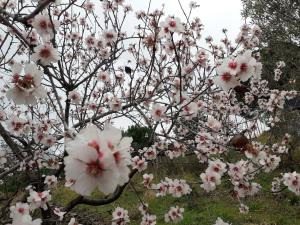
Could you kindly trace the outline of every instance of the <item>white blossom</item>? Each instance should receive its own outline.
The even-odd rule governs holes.
[[[82,195],[90,195],[96,187],[105,194],[111,193],[116,189],[117,185],[121,185],[128,181],[130,158],[129,150],[132,139],[127,137],[122,138],[121,131],[108,125],[102,132],[94,125],[89,124],[86,128],[82,129],[75,139],[68,142],[67,145],[67,151],[70,155],[64,158],[65,166],[66,180],[73,180],[73,184],[71,184],[70,188]]]

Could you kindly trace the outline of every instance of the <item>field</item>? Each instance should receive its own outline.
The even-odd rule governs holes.
[[[154,181],[157,182],[167,174],[171,178],[180,177],[192,183],[193,191],[190,195],[176,199],[170,196],[164,197],[156,197],[153,191],[143,191],[141,176],[138,176],[128,185],[123,194],[117,201],[110,205],[97,207],[81,205],[76,207],[75,211],[79,215],[89,216],[91,224],[110,224],[111,216],[111,211],[118,206],[128,209],[130,213],[131,224],[136,225],[140,223],[141,217],[137,208],[140,203],[139,198],[145,203],[149,203],[151,213],[158,215],[158,224],[165,224],[163,220],[165,212],[172,206],[177,205],[185,208],[184,219],[179,225],[213,225],[217,217],[221,217],[225,221],[229,222],[235,225],[296,225],[300,224],[300,198],[286,190],[278,195],[267,193],[270,190],[272,178],[279,171],[276,171],[271,174],[264,174],[258,177],[255,181],[261,184],[263,189],[257,196],[244,199],[243,202],[249,206],[250,212],[247,214],[239,214],[239,203],[237,199],[233,197],[230,191],[232,186],[225,182],[217,188],[216,192],[206,193],[200,186],[198,177],[203,168],[199,167],[195,168],[195,159],[190,157],[187,159],[181,159],[173,161],[165,161],[159,164],[161,166],[150,166],[148,173],[158,174]],[[54,193],[54,201],[63,205],[73,198],[77,196],[77,194],[64,187],[59,187]],[[95,192],[92,198],[102,198],[101,194]]]

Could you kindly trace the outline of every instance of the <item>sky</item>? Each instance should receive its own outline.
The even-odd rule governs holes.
[[[200,18],[205,27],[203,33],[203,37],[210,35],[215,38],[216,41],[223,37],[221,32],[223,28],[228,28],[228,35],[230,39],[235,39],[235,38],[239,32],[239,28],[244,22],[241,17],[240,13],[242,9],[242,5],[241,0],[194,0],[200,7],[194,9],[193,15]],[[180,17],[184,21],[184,16],[181,10],[179,5],[178,0],[151,0],[151,9],[161,8],[161,4],[165,4],[165,9],[166,15],[172,15]],[[134,10],[147,10],[149,0],[125,0],[125,3],[131,4]],[[180,0],[183,7],[187,12],[189,10],[189,6],[190,0]]]

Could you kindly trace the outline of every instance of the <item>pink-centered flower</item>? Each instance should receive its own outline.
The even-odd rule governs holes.
[[[70,99],[72,103],[77,104],[79,104],[81,102],[82,98],[80,94],[80,93],[75,90],[71,91],[70,91],[68,95],[68,99]]]
[[[206,192],[209,192],[215,190],[217,185],[219,185],[221,182],[221,178],[220,174],[212,171],[206,171],[206,172],[201,174],[200,177],[203,183],[201,186]]]
[[[183,220],[183,218],[184,208],[180,208],[177,206],[173,207],[172,206],[166,215],[165,213],[165,222],[167,223],[172,222],[176,223],[182,220]]]
[[[59,21],[52,18],[51,20],[49,16],[50,15],[44,15],[40,14],[36,16],[35,16],[32,22],[33,29],[34,28],[35,28],[39,35],[40,35],[48,40],[49,38],[53,38],[54,34],[53,30],[54,31],[58,30],[59,26]]]
[[[66,180],[72,180],[72,183],[69,182],[71,189],[82,195],[90,195],[96,187],[106,195],[113,192],[118,185],[122,185],[128,181],[129,170],[128,166],[131,162],[129,152],[132,139],[128,137],[122,138],[121,130],[108,126],[101,132],[95,125],[89,125],[79,132],[75,139],[67,143],[67,151],[69,155],[65,159],[65,164]]]
[[[294,172],[292,173],[285,173],[283,176],[283,181],[284,185],[288,187],[289,190],[293,192],[297,195],[300,195],[300,174]]]
[[[118,207],[113,211],[112,215],[113,219],[112,217],[112,225],[124,225],[130,222],[129,216],[128,214],[128,210],[126,210],[120,207]]]
[[[237,60],[239,66],[238,79],[244,82],[248,80],[254,75],[255,71],[256,60],[251,56],[251,52],[252,51],[248,50],[241,55],[237,56],[236,60]]]
[[[219,86],[224,90],[227,91],[234,87],[239,85],[239,82],[236,77],[234,73],[232,73],[228,67],[223,65],[222,65],[218,67],[217,66],[217,70],[218,76],[214,77],[213,80],[214,84],[218,85]]]
[[[170,32],[176,32],[181,33],[179,32],[184,32],[184,27],[180,20],[180,18],[176,17],[167,17],[165,21],[161,22],[160,25],[161,30],[159,35],[162,36],[170,36]]]
[[[34,54],[32,54],[32,59],[35,61],[40,61],[41,64],[45,66],[48,65],[53,62],[57,62],[59,59],[59,55],[56,49],[51,45],[47,43],[43,45],[40,45],[34,48]]]
[[[34,64],[26,64],[24,68],[24,72],[21,76],[22,68],[19,64],[15,64],[12,68],[13,76],[13,82],[14,86],[7,91],[7,97],[15,102],[15,104],[19,105],[23,104],[28,105],[37,105],[37,98],[45,98],[47,95],[46,91],[41,84],[42,77],[43,75],[42,71],[38,70],[37,66]]]
[[[10,216],[12,219],[12,223],[6,225],[41,225],[42,221],[41,219],[37,219],[33,220],[29,213],[29,205],[26,203],[22,203],[18,202],[15,206],[11,206],[10,209]]]
[[[154,104],[151,111],[151,114],[154,121],[158,121],[165,115],[166,107],[162,105],[158,104]]]

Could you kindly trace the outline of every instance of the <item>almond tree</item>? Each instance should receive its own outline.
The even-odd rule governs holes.
[[[110,204],[119,198],[133,177],[141,174],[145,189],[150,189],[159,197],[170,195],[176,198],[192,193],[192,183],[179,177],[165,178],[158,183],[152,182],[155,175],[145,173],[148,164],[158,163],[157,156],[173,159],[187,155],[193,155],[208,168],[200,173],[198,185],[207,192],[214,191],[223,180],[232,184],[232,189],[241,205],[240,212],[247,212],[248,208],[243,202],[243,198],[261,192],[261,186],[253,180],[257,174],[274,170],[278,167],[281,155],[287,153],[290,136],[286,133],[281,142],[263,144],[255,141],[255,137],[268,126],[275,126],[286,99],[291,99],[296,95],[295,91],[270,90],[260,76],[262,65],[259,61],[259,54],[255,53],[261,31],[258,26],[243,25],[235,41],[231,42],[224,31],[224,39],[218,44],[211,37],[201,38],[203,26],[199,18],[190,16],[197,5],[192,2],[189,11],[184,11],[185,20],[173,16],[165,15],[162,9],[150,10],[150,2],[146,11],[135,12],[136,19],[132,32],[127,31],[129,25],[126,21],[132,13],[132,7],[121,0],[87,1],[73,0],[60,2],[51,0],[14,2],[9,0],[1,2],[0,16],[1,40],[1,91],[0,132],[4,148],[0,153],[0,177],[4,184],[9,174],[15,179],[23,173],[28,179],[18,187],[17,193],[6,192],[2,200],[1,224],[58,224],[78,224],[77,219],[66,216],[79,204],[94,206]],[[114,126],[126,120],[139,127],[146,127],[149,131],[149,142],[154,145],[136,151],[131,147],[132,137],[122,137],[122,131]],[[279,192],[288,189],[299,196],[300,192],[299,174],[292,171],[274,179],[272,192]],[[68,187],[78,193],[78,197],[63,206],[51,201],[51,188],[61,181]],[[166,224],[183,220],[184,209],[179,206],[169,206],[164,217]],[[146,203],[141,198],[141,224],[155,224],[157,216],[150,213]],[[127,224],[130,220],[127,210],[119,207],[112,214],[112,224]],[[94,199],[89,196],[97,189],[106,196],[102,199]],[[238,160],[231,159],[228,155],[233,149],[241,152]],[[261,124],[261,117],[268,117],[268,124]],[[219,217],[215,224],[227,224]],[[18,191],[24,194],[23,200],[18,198]],[[45,168],[52,173],[44,176]],[[187,124],[183,121],[196,121]]]

